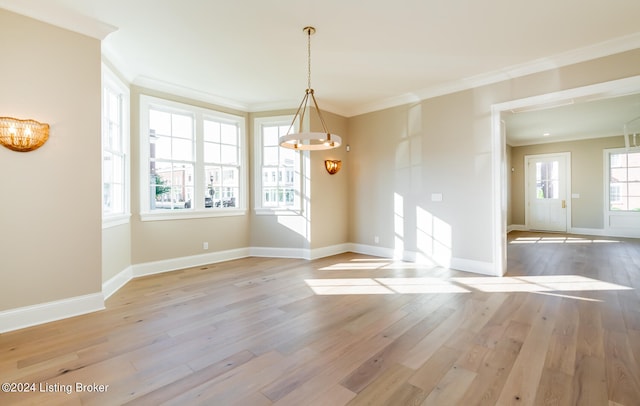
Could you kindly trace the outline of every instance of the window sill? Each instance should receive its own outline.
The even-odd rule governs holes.
[[[141,221],[153,221],[176,220],[204,218],[229,217],[246,215],[246,209],[232,209],[222,210],[218,209],[216,210],[186,210],[177,212],[168,210],[164,211],[160,210],[152,212],[141,213],[140,216]]]
[[[281,216],[298,216],[302,215],[302,211],[299,209],[286,209],[276,208],[272,209],[268,208],[258,208],[254,210],[255,214],[260,216],[264,215]]]
[[[102,222],[102,229],[114,227],[121,225],[128,224],[130,221],[131,213],[119,215],[114,215],[103,217]]]

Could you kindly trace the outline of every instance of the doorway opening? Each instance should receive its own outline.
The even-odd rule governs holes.
[[[495,274],[500,276],[506,274],[507,258],[507,214],[509,202],[507,191],[509,186],[507,164],[507,135],[504,123],[504,118],[507,112],[547,109],[565,105],[640,93],[640,75],[628,78],[622,79],[546,94],[500,103],[492,105],[492,145],[493,235],[493,261]]]

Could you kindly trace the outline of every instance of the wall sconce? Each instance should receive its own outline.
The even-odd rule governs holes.
[[[14,151],[25,152],[34,150],[40,147],[47,141],[49,134],[49,125],[45,123],[41,123],[34,120],[22,120],[9,117],[0,117],[0,144]]]
[[[341,161],[339,160],[325,160],[325,167],[328,173],[332,175],[338,172],[341,168]]]

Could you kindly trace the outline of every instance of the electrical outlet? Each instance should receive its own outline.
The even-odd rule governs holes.
[[[209,247],[208,242],[203,242],[203,250],[208,250]]]
[[[374,236],[374,243],[377,244],[379,243],[379,238],[378,236]]]

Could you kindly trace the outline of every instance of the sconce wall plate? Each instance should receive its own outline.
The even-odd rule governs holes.
[[[325,167],[328,173],[332,175],[338,172],[341,168],[341,161],[339,160],[325,160]]]
[[[45,123],[41,123],[32,119],[24,120],[9,117],[0,117],[0,144],[12,150],[20,152],[25,152],[34,150],[40,147],[48,140],[49,132],[49,125]]]

